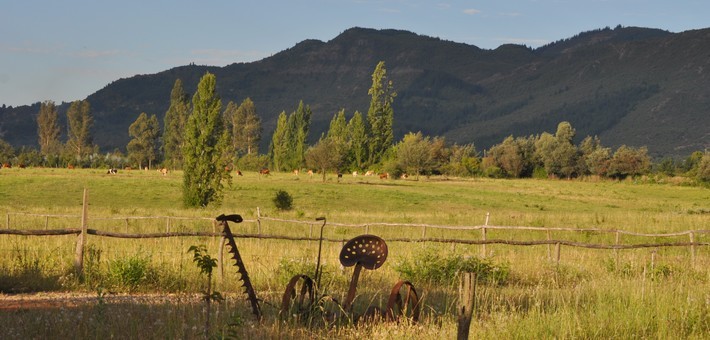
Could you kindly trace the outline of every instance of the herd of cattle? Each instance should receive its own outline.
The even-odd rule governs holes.
[[[376,173],[372,171],[367,171],[363,176],[373,176],[377,175],[381,179],[389,179],[390,177],[389,173],[386,172],[382,173]],[[258,171],[259,176],[265,175],[266,176],[270,175],[270,170],[267,168],[263,168]],[[164,176],[168,176],[169,170],[165,167],[157,169],[157,172],[161,173]],[[118,168],[109,168],[106,174],[113,175],[118,174]],[[12,165],[9,163],[3,163],[1,168],[12,168]],[[343,173],[337,171],[335,174],[340,180],[343,176]],[[307,173],[310,178],[314,175],[314,170],[308,170]],[[240,170],[235,170],[235,174],[238,176],[244,176]],[[360,175],[357,171],[353,171],[351,176],[356,177]],[[297,176],[301,175],[299,170],[293,170],[293,173]],[[129,171],[134,169],[130,167],[125,167],[123,170]],[[68,165],[67,169],[73,169],[76,168],[72,165]],[[231,172],[232,170],[229,166],[224,170]],[[400,177],[404,179],[408,176],[404,174]],[[17,167],[22,168],[26,167],[21,164]],[[147,166],[144,170],[148,170]]]

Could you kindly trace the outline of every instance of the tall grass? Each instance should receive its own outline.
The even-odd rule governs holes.
[[[78,227],[83,188],[89,188],[89,228],[116,232],[214,231],[210,219],[222,213],[239,213],[249,221],[231,226],[234,233],[257,233],[257,206],[262,216],[314,221],[315,217],[326,216],[328,221],[355,224],[374,222],[482,225],[490,212],[489,225],[597,228],[652,233],[710,229],[710,191],[704,188],[624,182],[464,179],[381,180],[369,177],[320,180],[303,175],[277,174],[267,177],[246,173],[227,188],[223,206],[203,209],[181,209],[180,172],[165,176],[153,171],[122,171],[112,176],[98,170],[32,169],[4,169],[0,174],[0,228],[5,228],[8,216],[12,229],[54,229]],[[710,330],[710,249],[697,246],[694,268],[687,248],[636,249],[615,251],[562,247],[559,265],[547,246],[487,245],[484,262],[510,271],[503,282],[481,282],[471,337],[478,338],[705,338]],[[0,309],[0,338],[35,337],[79,338],[100,337],[194,338],[202,336],[203,306],[195,296],[205,285],[187,250],[192,245],[205,244],[209,254],[218,255],[220,239],[204,237],[131,240],[89,236],[83,278],[74,277],[72,266],[75,236],[37,237],[0,235],[0,290],[5,292],[58,291],[82,292],[93,297],[89,303],[72,308],[7,312]],[[312,329],[279,319],[277,306],[287,280],[296,273],[313,274],[319,243],[237,238],[237,244],[264,308],[265,322],[254,324],[233,266],[224,266],[224,276],[215,273],[216,289],[228,297],[212,320],[212,335],[243,338],[352,338],[366,336],[378,338],[452,338],[456,332],[456,286],[427,279],[427,272],[413,265],[424,253],[435,263],[445,263],[449,277],[456,274],[450,259],[481,258],[483,246],[389,242],[389,257],[383,268],[362,273],[354,310],[361,313],[370,305],[383,306],[393,284],[401,277],[404,263],[424,300],[422,321],[419,325],[397,324]],[[337,262],[341,242],[323,243],[324,292],[342,301],[352,272]],[[320,224],[304,225],[264,220],[260,229],[263,234],[317,236]],[[122,292],[178,295],[179,299],[157,303],[122,303],[108,298]],[[551,238],[594,243],[614,243],[614,233],[552,232]],[[421,228],[371,226],[369,232],[387,238],[421,236]],[[546,239],[546,233],[488,230],[487,239]],[[480,231],[427,230],[427,237],[481,239]],[[326,225],[325,237],[346,240],[365,231],[361,229]],[[271,201],[280,189],[292,195],[293,210],[281,211]],[[687,242],[687,236],[658,240],[624,235],[621,242]],[[181,216],[195,219],[129,219],[125,216]],[[708,242],[710,235],[696,234],[695,241]],[[29,214],[71,215],[76,217],[42,217]]]

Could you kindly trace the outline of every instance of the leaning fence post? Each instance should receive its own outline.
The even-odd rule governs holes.
[[[83,274],[83,260],[84,246],[86,242],[88,210],[88,190],[84,187],[83,196],[83,204],[81,224],[81,231],[78,237],[75,250],[75,256],[74,265],[76,274],[79,279]]]
[[[457,339],[469,339],[470,325],[473,314],[473,310],[475,309],[475,300],[477,277],[477,272],[466,272],[461,274],[460,278],[458,307],[457,310],[458,316]]]

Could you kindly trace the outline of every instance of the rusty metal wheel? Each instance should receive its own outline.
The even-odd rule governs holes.
[[[409,319],[414,323],[418,322],[420,311],[420,299],[413,284],[410,282],[401,280],[395,284],[391,291],[386,310],[386,317],[388,321],[397,321],[403,318]]]
[[[295,315],[297,316],[309,311],[314,301],[314,287],[313,280],[306,275],[300,274],[291,278],[285,289],[282,300],[280,315],[285,318]]]

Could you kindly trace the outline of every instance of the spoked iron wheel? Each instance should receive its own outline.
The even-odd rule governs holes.
[[[394,285],[389,298],[386,311],[386,317],[388,321],[397,321],[403,318],[409,319],[414,323],[418,322],[420,311],[420,299],[413,284],[408,281],[399,281]]]
[[[280,313],[282,317],[287,318],[293,315],[297,315],[298,316],[310,310],[314,300],[314,287],[313,280],[306,275],[300,274],[295,276],[289,281],[282,298],[281,312]]]

